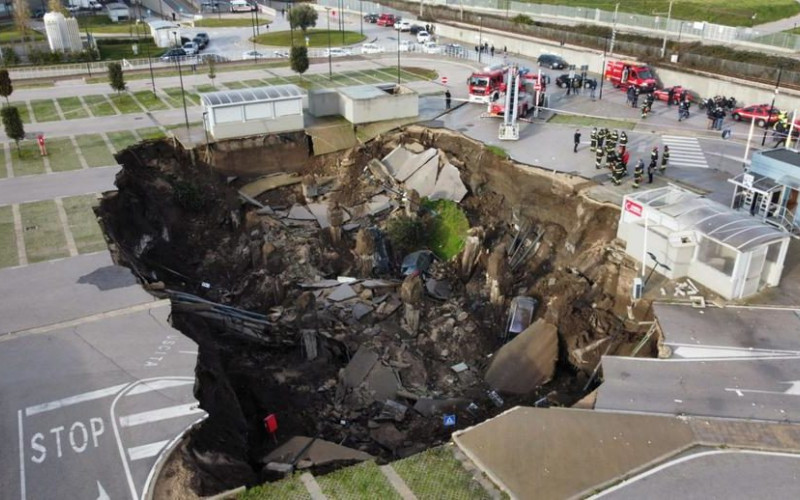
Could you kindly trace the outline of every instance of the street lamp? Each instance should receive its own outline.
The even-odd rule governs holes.
[[[344,16],[343,12],[344,6],[344,0],[340,0],[339,14],[339,22],[342,40],[342,43],[343,47],[345,43],[344,22]]]
[[[258,52],[256,48],[256,43],[257,34],[256,27],[252,13],[256,11],[251,11],[251,19],[253,35],[253,55],[256,65],[258,61]]]
[[[671,269],[668,265],[659,262],[655,254],[651,252],[647,252],[647,254],[654,262],[654,264],[643,283],[642,290],[643,290],[650,278],[654,272],[658,267],[663,267],[667,271],[671,271]]]
[[[776,97],[779,91],[779,87],[781,79],[782,73],[782,65],[779,65],[778,69],[779,69],[778,75],[774,92],[770,107],[769,113],[766,119],[765,131],[763,136],[761,145],[764,147],[767,136],[768,131],[774,110],[774,106]]]
[[[180,61],[181,56],[177,56],[175,59],[176,61],[179,73],[179,78],[181,90],[182,101],[185,119],[185,123],[188,135],[189,128],[188,114],[185,95],[185,91],[183,82],[182,77],[182,71]],[[172,32],[176,42],[176,45],[179,45],[178,40],[178,34],[177,30]]]
[[[359,5],[360,9],[359,13],[360,21],[360,34],[363,35],[363,0],[359,0]]]
[[[605,37],[604,51],[603,54],[602,64],[600,76],[601,76],[599,95],[598,101],[602,99],[603,91],[603,85],[605,77],[605,70],[606,58],[609,40],[609,38]]]
[[[478,16],[479,20],[479,34],[478,55],[478,62],[480,65],[481,61],[481,55],[483,50],[482,39],[482,16]]]
[[[400,75],[400,70],[401,72],[400,65],[400,31],[397,31],[397,84],[399,85],[401,80]]]
[[[332,79],[332,63],[331,42],[330,19],[330,8],[326,6],[327,19],[328,51],[329,73],[329,79],[333,80]]]
[[[149,47],[149,41],[145,39],[145,49],[146,55],[148,59],[148,63],[151,79],[151,84],[154,96],[156,95],[156,90],[152,65],[152,61],[150,52]],[[141,16],[137,19],[136,28],[137,43],[141,45],[141,40],[139,34],[139,25],[141,21]],[[141,0],[138,0],[137,3],[141,9]],[[142,10],[139,11],[140,15]],[[144,30],[144,26],[142,29]]]

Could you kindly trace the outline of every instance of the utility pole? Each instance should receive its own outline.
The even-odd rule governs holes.
[[[397,84],[399,85],[401,81],[400,50],[400,32],[398,29],[397,34]]]
[[[332,64],[331,43],[330,20],[330,15],[331,9],[328,7],[326,7],[327,19],[328,43],[328,51],[329,73],[329,79],[332,80]]]
[[[183,108],[185,117],[185,124],[187,131],[188,136],[189,127],[188,114],[186,103],[185,92],[182,76],[182,71],[180,62],[181,56],[175,58],[178,67],[180,83],[182,99]],[[177,45],[178,43],[178,32],[174,30],[173,34]]]
[[[617,3],[615,7],[614,15],[613,19],[611,39],[609,51],[609,55],[613,55],[616,33],[616,29],[618,14],[619,3]]]
[[[666,53],[667,36],[669,31],[669,25],[671,18],[671,12],[673,4],[673,0],[670,0],[665,27],[664,28],[664,35],[662,47],[661,52],[661,56],[662,60],[665,57]]]
[[[482,39],[482,16],[478,16],[479,18],[479,39],[478,50],[478,62],[480,65],[481,61],[481,55],[483,50]]]
[[[774,111],[774,106],[776,98],[779,92],[779,87],[781,79],[782,73],[782,66],[779,66],[779,70],[773,97],[770,107],[768,116],[766,119],[765,129],[761,145],[764,146],[766,141],[768,131],[770,127],[770,122],[772,118]]]
[[[602,100],[603,90],[603,85],[605,77],[605,71],[606,57],[609,39],[606,37],[605,39],[603,57],[601,70],[600,75],[601,79],[600,83],[599,96],[598,100]]]

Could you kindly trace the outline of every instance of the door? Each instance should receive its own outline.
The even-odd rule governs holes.
[[[790,189],[786,204],[785,205],[787,210],[793,214],[797,214],[798,196],[800,194],[800,190],[792,188]]]
[[[751,253],[742,292],[739,298],[747,297],[758,292],[761,279],[761,272],[765,262],[767,253],[767,246],[762,246]]]

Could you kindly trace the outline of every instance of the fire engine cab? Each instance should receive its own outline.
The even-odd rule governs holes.
[[[538,98],[540,107],[544,101],[545,82],[543,78],[527,69],[508,68],[504,82],[498,90],[490,98],[487,111],[489,116],[498,117],[503,117],[506,113],[508,106],[519,117],[525,117],[535,106],[536,99]],[[516,92],[511,91],[511,95],[507,97],[509,87],[513,89],[516,88]],[[513,80],[513,84],[509,85]]]
[[[472,73],[467,81],[469,98],[469,102],[474,103],[487,103],[491,101],[492,96],[501,91],[504,84],[507,68],[501,65],[487,66],[482,70]]]
[[[630,62],[618,61],[608,61],[606,65],[604,77],[612,83],[616,87],[626,89],[631,86],[638,87],[641,92],[651,92],[655,90],[656,86],[656,81],[651,70],[648,66]]]

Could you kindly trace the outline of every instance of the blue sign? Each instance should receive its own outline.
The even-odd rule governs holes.
[[[443,424],[445,427],[449,427],[457,425],[456,424],[456,415],[454,414],[447,414],[443,416]]]

